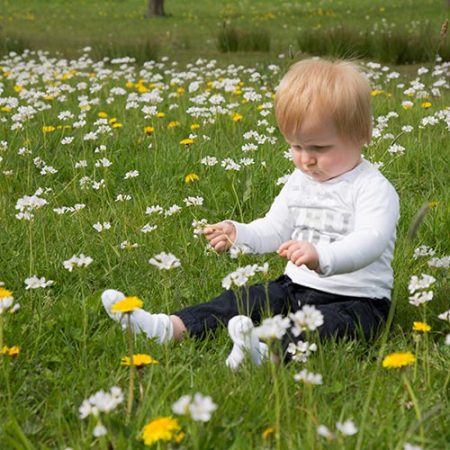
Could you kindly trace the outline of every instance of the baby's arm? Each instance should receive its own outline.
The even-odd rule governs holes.
[[[318,243],[315,247],[319,256],[320,272],[326,276],[353,272],[369,265],[381,256],[388,246],[393,250],[396,226],[399,215],[399,203],[397,193],[387,180],[383,180],[383,182],[367,183],[360,187],[354,200],[355,208],[354,230],[341,239],[332,243]]]
[[[270,209],[265,217],[253,221],[247,224],[228,220],[207,226],[204,230],[204,235],[211,245],[216,251],[224,251],[230,248],[234,244],[240,245],[244,244],[249,247],[251,253],[264,253],[276,251],[281,244],[290,238],[292,230],[292,218],[289,211],[286,200],[286,187],[290,181],[288,181],[273,202]]]

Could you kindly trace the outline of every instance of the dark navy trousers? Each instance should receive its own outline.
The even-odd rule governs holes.
[[[221,325],[226,326],[231,318],[239,314],[249,316],[255,324],[259,324],[264,317],[280,314],[285,315],[291,312],[295,312],[307,304],[313,305],[323,314],[324,322],[318,329],[319,337],[324,338],[334,338],[339,339],[345,337],[354,338],[363,337],[368,340],[375,335],[379,327],[387,318],[391,302],[385,298],[376,298],[356,297],[333,294],[296,284],[286,275],[282,275],[277,279],[266,284],[259,284],[242,287],[236,291],[226,290],[209,302],[193,305],[173,313],[182,319],[190,335],[201,338]],[[283,347],[287,347],[288,343],[306,339],[302,335],[295,337],[288,332],[283,341]]]

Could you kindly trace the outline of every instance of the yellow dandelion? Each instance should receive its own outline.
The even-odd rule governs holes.
[[[46,95],[42,98],[45,99],[43,100],[50,101],[54,100],[55,97],[50,95]]]
[[[5,106],[1,108],[1,111],[4,112],[9,112],[11,111],[11,107],[7,106]]]
[[[421,104],[422,108],[427,109],[431,107],[432,105],[432,103],[428,101],[423,102]]]
[[[125,83],[126,88],[130,88],[129,89],[134,87],[134,83],[130,81],[127,81],[126,85]]]
[[[54,126],[43,126],[42,128],[42,132],[44,133],[48,133],[52,132],[56,130],[56,127]]]
[[[153,128],[155,127],[150,126],[146,126],[145,128],[144,126],[144,131],[147,135],[151,135],[153,134],[155,129]]]
[[[0,299],[7,298],[12,296],[13,292],[2,287],[0,287]]]
[[[128,366],[132,365],[135,366],[140,367],[145,365],[154,364],[159,364],[159,362],[149,355],[147,354],[134,354],[133,356],[133,360],[131,363],[131,358],[127,356],[122,358],[121,363],[121,365]]]
[[[165,113],[163,112],[157,112],[156,117],[159,118],[163,118],[165,117]]]
[[[180,141],[180,144],[185,145],[190,145],[194,143],[194,140],[190,138],[185,138]]]
[[[428,207],[431,208],[436,208],[439,204],[439,202],[437,201],[432,201],[428,203]]]
[[[141,93],[146,93],[150,91],[150,89],[142,85],[139,85],[137,88],[138,92]]]
[[[185,183],[191,183],[199,180],[199,176],[195,173],[190,173],[186,175],[184,179]]]
[[[410,352],[395,352],[388,355],[384,358],[382,363],[383,367],[388,368],[401,368],[401,367],[413,364],[416,360],[415,356]]]
[[[180,430],[180,426],[177,420],[170,416],[162,416],[158,417],[144,426],[142,432],[142,439],[144,440],[144,444],[149,446],[159,441],[170,441],[176,439],[179,431]]]
[[[200,127],[200,125],[196,123],[195,123],[190,126],[191,130],[199,129]]]
[[[1,349],[0,350],[0,354],[4,354],[4,355],[13,357],[18,355],[20,351],[20,347],[19,346],[15,346],[9,347],[5,346]]]
[[[178,87],[176,91],[178,95],[179,96],[183,95],[185,91],[186,90],[182,87]]]
[[[120,312],[123,313],[127,313],[131,312],[137,308],[141,308],[143,305],[143,301],[137,297],[136,296],[132,296],[130,297],[126,297],[122,300],[117,302],[112,306],[111,311],[114,313]]]
[[[238,122],[242,120],[243,116],[238,113],[234,113],[236,114],[233,114],[232,119],[234,122]]]
[[[384,93],[384,91],[383,90],[375,89],[371,91],[371,96],[374,97],[378,96]]]
[[[273,436],[275,431],[274,428],[270,427],[269,427],[262,431],[262,437],[264,440],[268,440],[269,439]]]
[[[122,128],[123,126],[123,124],[118,122],[114,122],[112,125],[112,128]]]
[[[23,86],[21,85],[15,85],[14,88],[15,92],[19,93],[20,92],[23,90]]]
[[[102,111],[98,113],[98,117],[101,118],[107,118],[108,116],[108,114],[106,112]]]
[[[181,432],[177,434],[174,439],[177,444],[180,444],[183,440],[185,436],[185,433]]]
[[[423,322],[418,321],[414,321],[413,324],[412,330],[416,332],[422,332],[424,333],[429,332],[431,331],[431,327],[427,324]]]
[[[173,128],[180,125],[181,124],[177,121],[170,121],[167,126],[169,128]]]

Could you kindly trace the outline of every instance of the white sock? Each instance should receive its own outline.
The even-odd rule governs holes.
[[[134,333],[144,332],[149,338],[156,338],[160,344],[170,341],[173,336],[173,326],[169,316],[165,314],[152,314],[140,308],[136,308],[130,315],[130,320],[131,328]],[[117,313],[112,313],[112,305],[126,297],[121,291],[110,289],[103,292],[101,299],[106,312],[112,319],[118,322],[125,328],[128,326],[128,321],[127,314]]]
[[[267,345],[259,341],[254,332],[254,327],[253,323],[249,317],[241,315],[237,315],[231,319],[228,324],[228,332],[234,344],[231,352],[226,360],[226,365],[233,370],[237,370],[242,363],[247,353],[250,353],[251,358],[256,365],[260,365],[264,359],[268,356],[268,349]]]

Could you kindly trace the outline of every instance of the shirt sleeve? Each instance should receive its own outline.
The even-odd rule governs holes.
[[[231,221],[234,225],[236,229],[236,237],[235,244],[244,244],[248,246],[253,253],[266,253],[276,251],[281,244],[289,239],[291,235],[293,227],[293,220],[289,210],[286,198],[286,192],[288,191],[289,179],[288,181],[274,200],[267,214],[262,218],[253,221],[247,224]]]
[[[399,201],[397,193],[393,187],[387,180],[383,179],[382,182],[367,182],[357,188],[356,196],[354,203],[355,218],[353,231],[341,239],[332,243],[317,243],[316,248],[319,255],[319,263],[322,277],[336,274],[349,273],[360,269],[370,264],[380,257],[391,242],[394,243],[397,222],[399,217]]]

